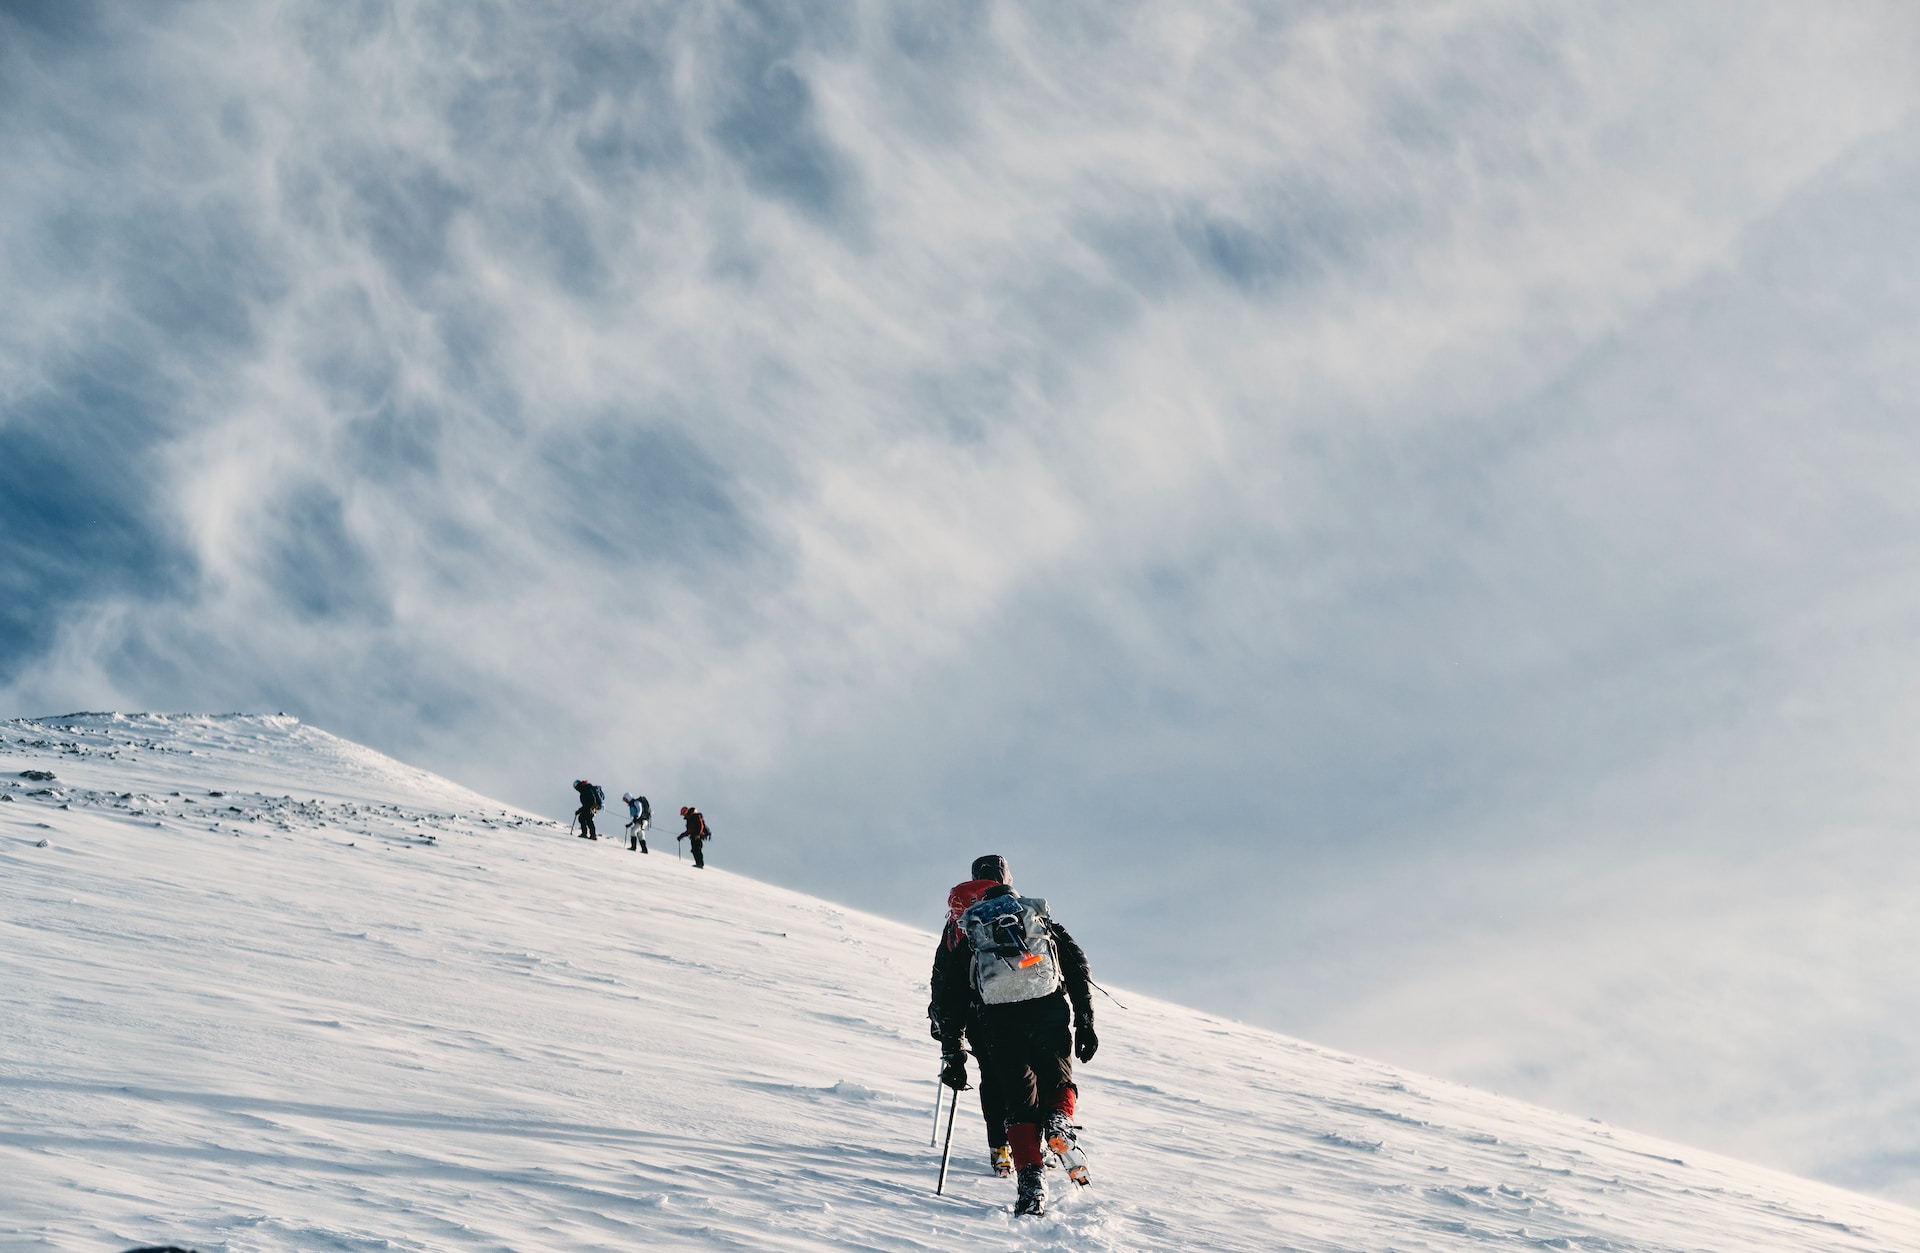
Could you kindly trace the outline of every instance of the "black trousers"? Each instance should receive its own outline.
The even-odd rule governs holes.
[[[979,1096],[982,1117],[986,1127],[989,1148],[997,1148],[1008,1143],[1005,1103],[1002,1098],[1000,1080],[989,1066],[983,1053],[980,1057],[981,1073]],[[980,1044],[975,1040],[974,1045],[976,1052],[980,1052]]]
[[[1071,1010],[1064,991],[1035,1001],[980,1007],[977,1032],[970,1033],[982,1060],[984,1101],[986,1082],[993,1083],[1006,1123],[1044,1123],[1065,1089],[1073,1086]]]
[[[704,857],[703,852],[704,840],[697,838],[689,838],[694,865],[698,868],[704,868]]]
[[[593,812],[591,808],[583,805],[577,812],[581,829],[580,834],[586,838],[597,839],[597,830],[595,825]]]

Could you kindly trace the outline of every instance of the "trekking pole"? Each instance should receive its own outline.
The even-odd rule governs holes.
[[[945,1178],[947,1176],[954,1122],[958,1104],[958,1091],[956,1091],[949,1109],[945,1139],[936,1191],[936,1196],[943,1195]]]
[[[945,1091],[945,1083],[937,1080],[936,1085],[936,1100],[933,1115],[933,1122],[930,1130],[929,1147],[933,1147],[937,1142],[939,1123],[939,1116]]]
[[[947,1195],[947,1160],[954,1150],[954,1115],[960,1112],[960,1094],[954,1091],[954,1103],[947,1106],[947,1147],[941,1148],[941,1181],[933,1186],[933,1195]],[[946,1084],[940,1084],[945,1088]]]

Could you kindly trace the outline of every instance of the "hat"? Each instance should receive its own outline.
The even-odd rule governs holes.
[[[1006,860],[1002,855],[989,854],[978,857],[972,862],[971,873],[974,880],[991,879],[1003,884],[1010,883],[1010,874]]]
[[[635,798],[629,793],[622,793],[622,801],[629,802]]]

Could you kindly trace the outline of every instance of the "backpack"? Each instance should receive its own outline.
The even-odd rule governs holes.
[[[643,822],[650,822],[651,814],[651,807],[648,798],[644,796],[637,798],[640,806],[639,819]]]
[[[942,936],[944,946],[950,950],[957,948],[965,933],[961,924],[961,919],[966,910],[979,902],[987,889],[996,885],[996,881],[982,879],[963,882],[951,889],[948,898],[948,913]]]
[[[599,785],[590,785],[593,796],[594,809],[604,808],[605,800],[605,795],[604,788]]]
[[[1047,924],[1046,902],[1042,899],[1007,895],[981,901],[965,910],[958,921],[972,948],[971,982],[984,1004],[995,1005],[1035,1000],[1053,994],[1063,986],[1057,954]]]

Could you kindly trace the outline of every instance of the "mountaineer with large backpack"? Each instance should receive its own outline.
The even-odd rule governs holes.
[[[575,814],[579,827],[579,835],[583,838],[598,840],[594,819],[595,814],[604,804],[604,789],[583,779],[575,780],[573,786],[580,799],[580,805]]]
[[[980,1106],[989,1145],[989,1165],[995,1174],[1006,1177],[1014,1172],[1006,1127],[1006,1116],[997,1075],[984,1063],[988,1048],[979,1014],[982,1003],[978,994],[968,987],[964,1040],[982,1060],[979,1093]],[[934,1039],[942,1039],[938,1008],[944,998],[944,986],[950,974],[940,957],[965,943],[960,920],[965,911],[980,900],[985,891],[998,885],[998,878],[974,878],[956,885],[948,894],[948,916],[944,925],[930,983],[931,995],[928,1011]],[[941,1082],[961,1091],[966,1086],[965,1052],[956,1050],[943,1051]]]
[[[626,827],[629,838],[629,851],[649,852],[644,834],[650,825],[651,815],[650,801],[643,795],[623,794],[622,800],[628,805],[630,812],[630,820]]]
[[[713,836],[704,817],[697,809],[690,806],[683,806],[679,811],[685,822],[685,829],[675,840],[685,839],[689,841],[695,868],[704,868],[703,844]]]
[[[1077,1185],[1089,1183],[1084,1155],[1077,1145],[1073,1120],[1077,1098],[1072,1072],[1072,1060],[1090,1061],[1098,1047],[1090,999],[1092,983],[1085,954],[1064,928],[1050,918],[1045,901],[1015,893],[1004,857],[986,854],[973,862],[972,877],[994,881],[957,921],[960,943],[935,955],[931,1019],[943,1051],[943,1082],[960,1089],[966,1084],[963,1038],[970,1032],[983,1071],[997,1082],[1007,1121],[1008,1142],[1019,1182],[1015,1214],[1041,1214],[1045,1205],[1045,1150],[1050,1150]]]

